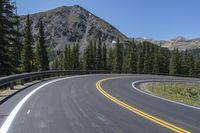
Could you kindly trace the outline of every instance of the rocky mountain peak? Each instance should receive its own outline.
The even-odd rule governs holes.
[[[48,45],[54,49],[58,49],[62,50],[66,45],[77,43],[81,43],[80,44],[81,49],[85,47],[86,47],[90,40],[96,40],[100,39],[105,43],[106,43],[108,47],[111,45],[112,41],[116,39],[117,35],[121,39],[126,39],[128,38],[113,26],[107,22],[91,13],[82,7],[78,5],[74,5],[76,6],[64,6],[60,7],[44,12],[43,12],[32,14],[30,16],[32,24],[32,31],[34,39],[37,40],[38,35],[39,23],[39,19],[42,19],[44,24],[45,36]],[[20,25],[19,27],[21,32],[24,33],[24,29],[26,20],[26,16],[21,16],[20,19]]]

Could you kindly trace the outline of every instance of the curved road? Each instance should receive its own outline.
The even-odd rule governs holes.
[[[0,117],[1,133],[7,132],[10,133],[131,133],[155,133],[160,132],[164,133],[175,132],[191,132],[200,133],[200,110],[188,107],[163,100],[147,95],[136,90],[132,87],[132,83],[139,80],[178,79],[185,79],[187,78],[181,78],[165,76],[137,75],[121,75],[86,75],[78,76],[62,79],[55,81],[47,81],[39,83],[25,89],[9,99],[7,101],[0,105]],[[105,79],[111,77],[117,77],[119,78]],[[198,79],[186,79],[188,80],[196,80]],[[16,106],[19,106],[18,111]]]

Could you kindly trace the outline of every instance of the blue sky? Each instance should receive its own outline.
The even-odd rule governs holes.
[[[117,28],[123,33],[129,37],[144,37],[162,40],[163,39],[170,39],[180,35],[189,38],[195,38],[200,37],[200,0],[17,0],[18,10],[18,14],[22,15],[34,13],[51,9],[61,6],[79,5],[85,8],[94,14],[102,18]]]

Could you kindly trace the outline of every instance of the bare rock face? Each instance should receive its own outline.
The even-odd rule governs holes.
[[[109,47],[110,47],[113,40],[116,40],[117,35],[121,39],[126,39],[128,38],[114,27],[100,18],[94,15],[85,9],[77,5],[75,6],[65,6],[44,12],[34,14],[30,15],[30,17],[32,25],[32,33],[35,40],[37,40],[39,29],[39,20],[42,19],[44,24],[45,36],[47,43],[50,47],[54,49],[58,49],[62,50],[65,46],[69,44],[80,43],[80,45],[81,49],[82,49],[87,46],[90,40],[96,40],[100,39]],[[24,33],[25,24],[26,20],[26,16],[21,16],[20,19],[20,33]]]

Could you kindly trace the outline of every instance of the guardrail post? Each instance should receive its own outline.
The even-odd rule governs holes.
[[[29,82],[32,82],[33,80],[33,78],[31,76],[29,79]]]
[[[22,78],[21,83],[21,85],[24,85],[24,80]]]
[[[166,83],[165,81],[163,85],[164,89],[164,96],[166,93],[166,89],[165,85],[168,85],[167,81]]]
[[[10,85],[10,89],[14,89],[14,82],[11,82]]]
[[[153,92],[154,90],[154,82],[152,80],[151,84],[151,88]]]
[[[197,87],[198,95],[198,99],[200,102],[200,82],[198,82],[198,89]]]

